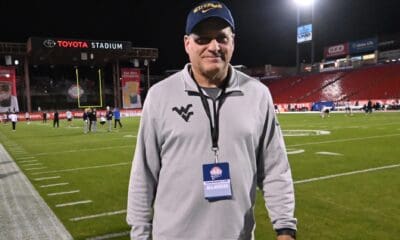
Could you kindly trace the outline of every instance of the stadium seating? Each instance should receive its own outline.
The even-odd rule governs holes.
[[[386,64],[384,65],[378,65],[351,70],[347,70],[314,74],[302,76],[297,76],[278,79],[271,81],[267,84],[276,103],[294,103],[305,102],[328,101],[341,101],[347,98],[351,101],[373,99],[395,99],[400,98],[400,64]]]

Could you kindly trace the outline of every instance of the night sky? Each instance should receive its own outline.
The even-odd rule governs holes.
[[[30,36],[101,40],[112,40],[131,41],[134,47],[150,47],[159,49],[159,58],[152,66],[152,74],[160,73],[168,69],[181,69],[187,60],[183,45],[183,37],[186,18],[187,13],[196,1],[191,0],[167,1],[134,0],[126,1],[78,1],[0,0],[0,42],[26,42]],[[236,22],[236,48],[232,62],[234,64],[241,64],[251,67],[269,64],[280,66],[295,66],[296,40],[296,8],[291,0],[235,0],[225,2],[231,10]],[[315,0],[314,11],[314,26],[315,56],[316,61],[321,60],[323,53],[323,47],[354,40],[358,40],[385,34],[400,32],[400,23],[399,18],[400,0]],[[302,20],[306,22],[310,15],[311,9],[301,10]],[[303,51],[309,52],[307,45],[302,45]]]

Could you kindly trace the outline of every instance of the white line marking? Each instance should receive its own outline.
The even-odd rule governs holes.
[[[127,236],[130,234],[130,231],[124,231],[126,232],[113,233],[100,236],[88,238],[85,239],[87,240],[104,240],[118,237]]]
[[[331,152],[327,152],[321,151],[323,152],[317,152],[314,154],[325,155],[337,156],[341,156],[344,154]]]
[[[396,136],[400,136],[400,134],[390,134],[388,135],[374,136],[359,138],[353,138],[345,139],[333,140],[318,142],[314,142],[299,144],[289,145],[286,147],[293,147],[309,145],[323,144],[328,143],[343,142],[352,141],[363,140],[379,138],[391,137]]]
[[[30,168],[24,169],[28,171],[35,170],[45,169],[48,167],[40,167],[36,168]]]
[[[27,166],[33,166],[44,165],[41,163],[32,163],[28,164],[23,164],[22,166],[26,167]]]
[[[61,177],[59,176],[53,176],[49,177],[45,177],[33,179],[36,181],[41,181],[51,179],[56,179]]]
[[[84,201],[70,202],[61,204],[57,204],[56,207],[60,207],[71,206],[75,205],[84,204],[90,203],[93,201],[91,200],[82,200]]]
[[[19,163],[27,163],[32,162],[36,162],[39,160],[26,160],[24,161],[19,161]]]
[[[106,216],[110,216],[115,215],[122,214],[126,213],[126,210],[118,210],[120,211],[108,212],[92,215],[85,216],[73,218],[68,219],[71,221],[78,221],[88,219],[96,218]]]
[[[34,159],[35,157],[30,156],[28,157],[21,157],[15,159],[17,160],[21,160],[30,159]]]
[[[54,184],[42,185],[39,187],[44,188],[58,186],[68,185],[70,183],[64,182],[66,183],[58,183]]]
[[[63,192],[58,192],[46,194],[49,196],[64,195],[68,194],[77,193],[81,191],[79,190],[75,190],[71,191]]]
[[[116,166],[125,165],[131,164],[131,162],[122,162],[124,163],[110,164],[106,165],[102,165],[87,167],[78,168],[70,169],[58,170],[42,172],[32,173],[32,175],[44,174],[51,173],[69,172],[83,170],[92,169],[108,167]]]
[[[302,180],[294,181],[294,184],[297,184],[311,182],[328,179],[344,176],[352,175],[362,173],[375,171],[387,169],[400,167],[400,164],[396,164],[394,165],[390,165],[374,168],[367,169],[348,172],[337,174],[330,175],[319,177],[307,179]]]
[[[78,152],[91,151],[95,151],[104,150],[120,148],[130,148],[133,146],[131,145],[124,145],[120,146],[116,146],[108,147],[99,148],[81,149],[71,150],[65,151],[53,152],[49,152],[34,154],[34,155],[38,156],[55,154],[72,153]]]

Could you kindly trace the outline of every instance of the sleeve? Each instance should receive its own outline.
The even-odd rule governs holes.
[[[152,109],[151,96],[148,96],[147,100],[144,105],[141,119],[135,152],[131,172],[128,192],[127,215],[127,222],[131,227],[131,239],[140,240],[148,240],[152,238],[153,201],[154,201],[160,168],[160,153],[157,138],[157,132],[156,119],[154,116],[157,112]]]
[[[286,152],[285,144],[281,130],[275,114],[272,98],[268,90],[266,102],[267,101],[268,104],[266,111],[263,133],[262,132],[257,160],[257,179],[258,187],[262,190],[267,210],[273,226],[274,230],[286,228],[297,230],[297,220],[294,216],[295,201],[293,181],[291,171]]]

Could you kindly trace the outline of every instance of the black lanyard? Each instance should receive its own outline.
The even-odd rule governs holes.
[[[212,141],[212,150],[214,151],[215,155],[215,161],[217,164],[218,160],[218,152],[219,148],[218,144],[219,134],[219,113],[222,105],[225,100],[227,95],[225,92],[225,88],[226,87],[222,88],[222,92],[219,97],[215,100],[216,99],[212,99],[213,105],[213,115],[211,115],[211,113],[209,105],[207,99],[202,90],[196,81],[194,80],[198,89],[202,104],[209,119],[210,128]],[[219,100],[218,101],[218,109],[216,105],[216,100]],[[213,124],[214,121],[214,126]]]

